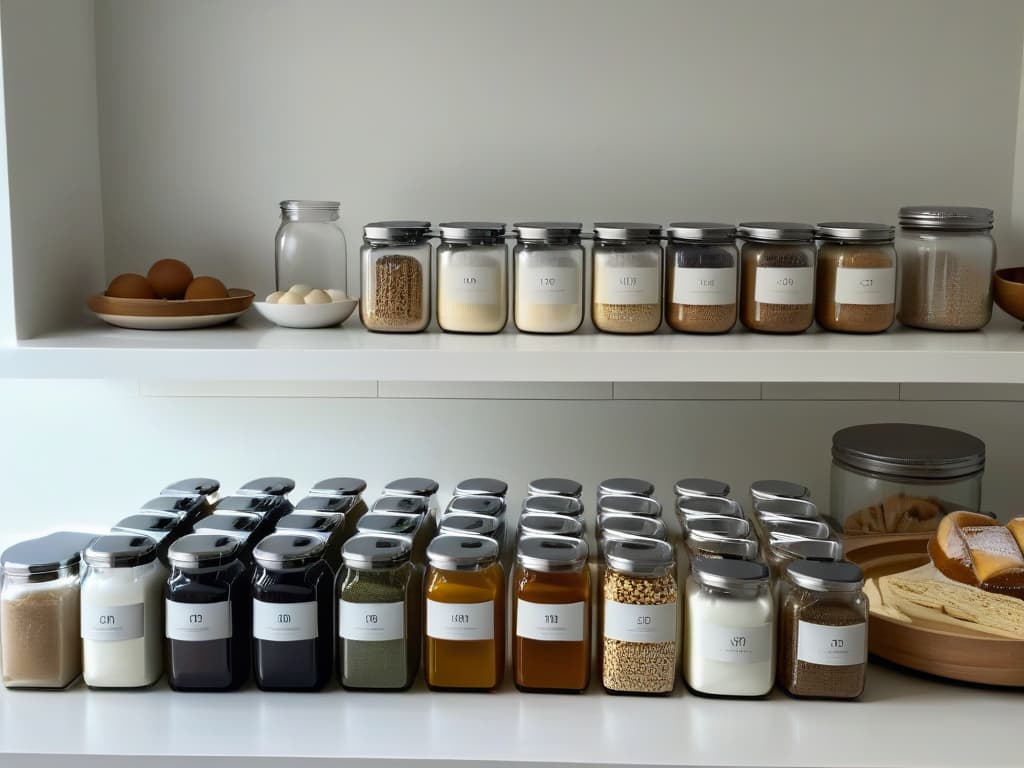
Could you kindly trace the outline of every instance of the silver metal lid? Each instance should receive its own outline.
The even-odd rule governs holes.
[[[291,507],[283,496],[229,496],[221,499],[215,507],[215,513],[220,514],[239,513],[256,514],[262,517],[273,516]]]
[[[96,537],[84,551],[83,558],[88,565],[100,567],[133,567],[153,562],[157,556],[157,543],[153,538],[141,535],[119,534],[112,534]]]
[[[834,433],[832,455],[839,464],[864,472],[895,478],[930,479],[952,479],[971,475],[983,470],[985,465],[985,443],[973,435],[956,430],[933,426],[895,423],[880,423],[849,427]]]
[[[364,239],[371,241],[408,243],[424,239],[428,236],[431,226],[430,221],[414,220],[373,221],[363,227]]]
[[[497,518],[503,517],[505,510],[505,503],[500,497],[492,496],[455,496],[450,501],[444,514],[459,513],[466,513],[486,515]]]
[[[745,518],[742,507],[735,501],[729,498],[714,496],[684,496],[679,498],[676,505],[678,513],[685,518],[692,518],[710,516],[726,516],[740,518]]]
[[[237,538],[245,539],[259,527],[262,522],[262,518],[254,514],[240,513],[231,515],[215,514],[204,518],[195,525],[194,530],[196,534],[227,535]]]
[[[841,543],[833,540],[802,539],[792,538],[781,539],[776,538],[769,541],[769,547],[772,552],[783,559],[792,560],[839,561],[843,559],[843,547]]]
[[[794,518],[800,518],[806,520],[822,520],[817,505],[810,501],[805,499],[779,498],[769,498],[755,501],[755,510],[758,516],[769,515],[775,515]]]
[[[751,527],[749,521],[744,518],[722,515],[707,515],[709,516],[694,517],[686,520],[684,533],[688,536],[696,532],[709,533],[732,538],[748,538],[751,534]]]
[[[341,530],[344,520],[344,514],[319,514],[291,513],[282,517],[275,526],[275,533],[286,533],[323,535],[332,534]]]
[[[584,532],[582,522],[574,517],[548,513],[526,512],[520,516],[518,523],[520,534],[524,536],[533,535],[558,535],[578,538],[582,537]]]
[[[532,512],[552,514],[574,517],[581,517],[583,513],[583,507],[579,498],[566,496],[549,496],[540,495],[536,496],[529,496],[524,499],[522,505],[522,512]]]
[[[507,494],[508,488],[508,484],[504,481],[499,479],[482,477],[465,479],[455,486],[454,491],[454,496],[486,496],[503,497]]]
[[[729,537],[698,531],[694,531],[687,539],[686,544],[687,548],[695,557],[752,560],[759,560],[760,548],[759,542],[751,538],[741,538]]]
[[[831,538],[831,530],[827,524],[818,520],[806,519],[766,512],[759,516],[761,524],[769,535],[782,535],[794,537],[818,539],[825,540]]]
[[[750,491],[751,496],[756,500],[780,498],[808,499],[811,491],[805,486],[784,480],[759,480],[751,484]]]
[[[397,479],[388,483],[383,489],[383,493],[387,494],[428,497],[437,493],[439,489],[439,484],[435,481],[429,478],[421,477],[408,477]]]
[[[383,533],[410,536],[414,535],[422,522],[422,516],[389,512],[370,512],[360,517],[356,525],[357,533]]]
[[[258,478],[252,480],[242,486],[237,490],[236,495],[245,496],[285,496],[295,488],[295,482],[292,478],[270,476]]]
[[[546,242],[572,240],[579,239],[582,232],[582,222],[574,222],[540,221],[542,222],[518,222],[513,224],[513,232],[522,240]]]
[[[796,222],[761,221],[741,223],[737,229],[738,236],[742,238],[762,241],[807,242],[812,241],[815,233],[814,225]]]
[[[337,211],[340,207],[340,202],[336,201],[296,200],[284,200],[279,203],[282,212],[291,213],[310,211]]]
[[[583,486],[578,482],[567,478],[548,477],[533,480],[528,485],[528,493],[532,495],[545,495],[570,497],[579,499],[582,495]]]
[[[728,497],[731,489],[728,483],[708,478],[685,478],[675,482],[674,491],[677,496],[718,497]]]
[[[855,241],[888,242],[894,240],[895,234],[895,227],[887,224],[867,222],[822,222],[817,225],[816,237],[821,240],[830,241]]]
[[[342,548],[341,553],[344,564],[349,567],[366,570],[388,569],[397,567],[409,561],[411,556],[411,543],[404,538],[369,534],[359,534],[346,541]]]
[[[467,513],[450,513],[443,517],[438,529],[438,534],[453,534],[480,535],[495,538],[500,525],[495,517],[486,515]]]
[[[160,492],[160,496],[180,497],[203,496],[208,496],[217,492],[220,488],[220,482],[214,479],[197,477],[195,478],[187,478],[168,485]]]
[[[41,537],[20,542],[9,547],[0,556],[0,565],[4,574],[18,576],[30,576],[41,574],[54,573],[66,568],[77,567],[81,559],[81,554],[96,538],[95,534],[72,532],[57,532]]]
[[[676,222],[670,224],[667,229],[667,234],[670,239],[675,240],[722,243],[735,241],[737,228],[731,224],[712,222]]]
[[[675,571],[674,549],[667,542],[653,539],[608,540],[604,548],[606,566],[611,570],[629,575],[653,578],[662,577]]]
[[[858,565],[847,561],[832,562],[803,560],[798,560],[788,564],[786,573],[790,581],[797,586],[813,591],[826,592],[834,591],[845,592],[860,591],[863,587],[863,573]]]
[[[594,226],[594,234],[596,239],[618,241],[638,241],[643,242],[660,239],[662,235],[662,229],[659,224],[642,222],[597,222]]]
[[[174,533],[178,523],[178,519],[172,516],[160,514],[135,514],[122,519],[112,527],[111,533],[124,533],[149,536],[159,542],[170,534]]]
[[[374,502],[370,510],[372,512],[381,512],[419,516],[425,514],[428,510],[428,505],[426,499],[420,496],[382,496]]]
[[[256,546],[253,552],[253,558],[261,566],[269,570],[282,570],[300,568],[310,565],[320,560],[324,553],[326,544],[322,538],[316,536],[298,535],[290,533],[274,533],[261,540]]]
[[[520,540],[516,556],[517,563],[526,570],[540,572],[579,572],[587,563],[589,552],[586,542],[577,538],[562,536],[529,536]]]
[[[499,222],[475,221],[459,221],[457,222],[447,222],[440,224],[439,228],[442,239],[446,241],[487,241],[496,240],[504,237],[506,229],[505,223]]]
[[[236,560],[240,544],[236,537],[224,535],[192,533],[179,539],[170,545],[166,556],[171,566],[183,569],[195,569],[221,566]]]
[[[147,513],[171,515],[179,518],[186,517],[191,517],[201,510],[205,510],[208,506],[208,502],[205,496],[177,496],[165,495],[151,499],[140,506],[139,513]]]
[[[367,485],[364,479],[352,477],[333,477],[318,482],[311,488],[309,494],[316,496],[360,496],[366,489]]]
[[[765,564],[749,560],[701,558],[697,557],[691,563],[693,575],[697,581],[708,586],[728,591],[748,592],[769,583],[769,570]]]
[[[652,518],[660,518],[662,514],[661,504],[656,499],[644,496],[614,495],[601,497],[598,503],[598,512],[628,514]]]
[[[461,571],[481,570],[497,562],[499,554],[498,543],[487,537],[450,534],[436,536],[430,543],[426,552],[428,561],[431,566],[442,570]]]
[[[294,508],[296,512],[306,512],[326,514],[344,514],[349,511],[356,502],[356,496],[320,496],[312,495],[304,498],[297,503]]]
[[[664,522],[659,519],[626,514],[612,513],[600,513],[598,519],[598,538],[604,540],[634,538],[655,539],[668,540],[668,529]]]
[[[623,477],[607,479],[599,483],[597,491],[598,498],[611,495],[622,495],[650,497],[654,495],[655,487],[653,483],[642,479]]]
[[[981,207],[951,206],[906,206],[899,209],[899,222],[901,226],[918,229],[955,230],[968,231],[984,231],[992,229],[994,225],[994,213],[992,209]]]

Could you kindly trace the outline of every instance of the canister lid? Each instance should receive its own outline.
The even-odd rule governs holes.
[[[384,494],[390,494],[427,497],[436,494],[439,488],[439,484],[435,481],[429,478],[421,477],[407,477],[394,480],[385,485],[383,491]]]
[[[454,491],[454,496],[490,496],[503,497],[507,494],[508,488],[508,484],[504,481],[499,479],[483,477],[465,479],[455,486]]]
[[[757,500],[776,498],[784,498],[807,499],[811,494],[807,487],[800,484],[782,480],[759,480],[751,484],[750,491],[752,497]]]
[[[236,494],[243,496],[285,496],[295,488],[295,482],[292,478],[270,476],[253,479],[239,488]]]
[[[691,551],[695,551],[698,557],[749,560],[757,560],[759,556],[759,542],[750,538],[741,538],[722,536],[717,534],[695,531],[687,538],[687,546]]]
[[[608,541],[605,546],[605,561],[609,569],[625,574],[646,577],[660,577],[675,571],[674,550],[667,542],[653,539],[644,540],[638,539]]]
[[[426,499],[420,496],[382,496],[375,501],[371,508],[370,512],[383,512],[417,516],[425,514],[429,508]]]
[[[950,479],[967,476],[983,470],[985,463],[985,444],[979,438],[961,431],[934,426],[896,423],[879,423],[849,427],[836,432],[833,438],[832,459],[841,464],[863,472],[893,477],[924,479]]]
[[[284,200],[279,203],[282,212],[289,214],[317,211],[337,211],[340,207],[340,202],[336,201],[300,200]]]
[[[169,514],[178,517],[188,517],[200,509],[206,507],[208,503],[205,496],[176,496],[166,495],[151,499],[140,506],[139,513]]]
[[[843,560],[843,545],[835,540],[822,540],[790,537],[785,539],[774,538],[769,541],[771,551],[786,559],[829,562]]]
[[[357,533],[383,533],[410,536],[415,534],[421,523],[422,516],[389,512],[370,512],[360,517],[357,523]]]
[[[545,496],[541,495],[526,497],[522,502],[522,512],[533,512],[553,514],[574,517],[580,517],[583,513],[582,503],[579,498],[567,496]]]
[[[769,535],[782,535],[826,540],[831,537],[831,530],[827,524],[818,520],[806,519],[767,512],[759,516],[761,524]]]
[[[131,567],[145,564],[154,561],[157,556],[157,542],[149,536],[124,534],[99,535],[85,550],[83,556],[87,565],[102,567]]]
[[[308,512],[328,514],[343,514],[350,510],[356,501],[356,496],[322,496],[310,495],[299,501],[295,506],[295,512]]]
[[[485,515],[466,513],[449,513],[442,518],[438,531],[441,534],[459,534],[488,536],[494,539],[500,523],[493,517]]]
[[[721,559],[696,557],[691,563],[692,571],[696,579],[707,586],[720,588],[726,590],[742,590],[768,583],[769,571],[766,565],[755,561],[740,559]]]
[[[727,497],[731,490],[729,484],[721,481],[705,478],[685,478],[675,482],[674,491],[677,496],[718,497]]]
[[[274,496],[228,496],[221,499],[215,507],[215,512],[219,514],[232,513],[240,513],[255,514],[264,517],[282,507],[285,501],[284,497]]]
[[[806,499],[780,498],[759,499],[755,503],[755,510],[758,516],[769,515],[778,515],[788,517],[800,518],[806,520],[822,520],[817,505]]]
[[[563,536],[528,536],[519,541],[516,558],[518,564],[529,571],[552,572],[579,571],[586,565],[589,552],[586,542],[578,538]]]
[[[765,241],[803,242],[812,240],[815,233],[815,227],[811,224],[795,222],[757,221],[741,223],[737,229],[738,236],[742,238]]]
[[[453,513],[467,513],[487,515],[494,517],[501,517],[505,510],[505,504],[501,498],[493,496],[455,496],[450,501],[446,509],[446,514]]]
[[[994,225],[994,213],[992,209],[981,207],[951,206],[906,206],[899,209],[899,222],[901,226],[922,229],[977,231],[990,230]]]
[[[172,516],[160,514],[135,514],[122,519],[111,529],[111,533],[126,533],[146,535],[159,541],[174,531],[178,523],[178,519]]]
[[[310,490],[310,495],[321,496],[360,496],[366,489],[367,485],[365,480],[353,477],[334,477],[317,482]]]
[[[196,477],[194,478],[188,478],[178,481],[167,486],[160,492],[160,496],[170,496],[174,497],[189,496],[208,496],[215,493],[220,489],[220,485],[219,481],[209,478]]]
[[[363,230],[365,239],[373,241],[403,241],[418,240],[423,238],[429,233],[431,226],[430,221],[416,220],[395,220],[391,221],[384,221],[372,222],[364,226]]]
[[[599,538],[605,539],[622,538],[652,538],[664,540],[668,540],[668,532],[667,527],[663,521],[659,519],[626,514],[612,513],[601,513],[598,519]]]
[[[275,526],[275,532],[279,533],[284,532],[292,533],[327,534],[340,530],[344,522],[344,514],[310,514],[293,512],[282,517]]]
[[[634,515],[653,518],[660,518],[662,513],[661,504],[655,499],[644,496],[611,495],[602,497],[598,503],[598,513],[604,512]]]
[[[736,237],[736,227],[731,224],[712,222],[676,222],[670,224],[667,229],[667,233],[670,239],[677,240],[722,243],[734,241]]]
[[[749,521],[744,518],[721,515],[707,515],[709,516],[695,517],[687,520],[685,526],[687,535],[697,532],[709,533],[734,538],[745,538],[750,536],[751,530]]]
[[[647,241],[661,239],[662,229],[659,224],[642,222],[597,222],[594,226],[595,237],[600,240],[627,241]]]
[[[532,480],[528,485],[528,492],[532,495],[547,495],[580,498],[583,490],[582,485],[577,481],[565,478],[549,477]]]
[[[519,530],[522,535],[560,535],[578,538],[583,536],[583,525],[578,519],[569,516],[547,513],[525,512],[519,517]]]
[[[867,222],[824,222],[817,225],[816,237],[821,240],[832,241],[862,241],[885,242],[892,241],[895,236],[895,227],[887,224]]]
[[[500,238],[504,236],[506,228],[505,224],[501,222],[473,221],[459,221],[455,222],[446,222],[439,225],[440,232],[442,239],[463,241],[468,240],[490,240]]]
[[[677,510],[685,518],[709,516],[727,516],[739,518],[745,517],[742,509],[738,503],[729,498],[714,496],[683,496],[677,500]]]
[[[226,564],[236,559],[240,545],[237,537],[222,535],[193,533],[179,539],[169,546],[167,557],[169,562],[174,567],[186,569],[212,567]]]
[[[453,534],[444,534],[433,538],[426,551],[428,561],[431,566],[443,570],[452,570],[457,571],[482,569],[496,562],[499,554],[498,544],[492,539],[482,536],[472,536]]]
[[[513,224],[513,231],[521,240],[538,241],[561,241],[580,238],[582,230],[582,222],[574,222],[540,221],[538,222],[518,222]]]
[[[368,570],[393,568],[408,562],[411,556],[411,543],[406,539],[394,536],[367,534],[358,534],[344,543],[341,552],[343,561],[346,566]]]
[[[621,495],[641,496],[648,497],[653,496],[655,489],[654,484],[648,481],[635,478],[619,477],[605,480],[598,484],[598,496]]]
[[[240,513],[231,515],[215,514],[204,518],[195,525],[194,529],[195,533],[210,534],[224,534],[233,536],[237,538],[245,538],[259,527],[262,521],[261,517],[254,514]]]
[[[275,533],[264,538],[258,543],[253,552],[253,558],[260,565],[270,570],[279,570],[304,567],[321,559],[325,549],[325,542],[320,537],[285,533]]]
[[[20,542],[9,547],[0,555],[0,564],[4,573],[9,575],[26,576],[55,572],[76,565],[80,562],[82,550],[86,549],[96,537],[95,533],[65,532],[52,533],[45,536]]]
[[[789,578],[796,585],[812,591],[859,591],[863,586],[863,574],[859,566],[847,561],[830,562],[803,560],[798,560],[788,564],[786,571]]]

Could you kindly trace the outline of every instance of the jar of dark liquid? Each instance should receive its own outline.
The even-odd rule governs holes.
[[[264,690],[316,691],[323,687],[332,675],[334,620],[334,579],[330,568],[323,559],[324,542],[316,537],[285,534],[272,534],[259,543],[253,554],[255,565],[252,583],[254,673],[257,685]]]
[[[168,641],[168,681],[173,689],[183,691],[227,691],[239,688],[249,676],[251,612],[246,565],[239,556],[243,544],[235,537],[213,534],[190,534],[174,542],[167,551],[171,572],[165,591],[165,622]]]

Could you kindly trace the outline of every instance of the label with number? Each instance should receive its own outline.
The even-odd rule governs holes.
[[[443,293],[446,301],[463,304],[492,305],[500,303],[500,285],[498,269],[492,266],[450,266],[445,269],[441,278],[444,282]]]
[[[572,641],[579,642],[584,639],[584,624],[585,610],[583,601],[565,604],[549,604],[535,603],[520,599],[517,602],[516,629],[517,636],[530,639],[548,641]]]
[[[435,639],[467,641],[494,640],[494,601],[472,603],[445,603],[427,599],[427,635]]]
[[[285,642],[290,641],[311,640],[318,637],[318,619],[317,603],[313,601],[293,603],[272,603],[253,599],[253,639]]]
[[[883,268],[848,268],[838,267],[836,275],[835,302],[841,304],[868,305],[886,305],[895,303],[896,277],[895,267]]]
[[[772,651],[772,633],[770,624],[753,627],[730,627],[701,621],[693,634],[694,646],[693,651],[698,658],[729,663],[744,664],[763,663],[769,661]]]
[[[756,271],[755,294],[755,301],[759,303],[790,305],[805,305],[813,303],[814,285],[814,267],[758,267]]]
[[[188,641],[204,641],[226,639],[232,637],[231,612],[231,604],[227,601],[200,604],[184,603],[166,600],[165,605],[166,629],[166,637],[173,640]]]
[[[573,267],[522,268],[517,277],[523,302],[527,304],[552,305],[573,305],[582,303],[582,283],[579,270]]]
[[[143,603],[120,605],[94,605],[88,601],[83,601],[81,605],[81,636],[83,640],[106,642],[112,642],[142,638],[144,634],[145,607]]]
[[[641,605],[625,604],[606,599],[604,605],[604,634],[606,638],[635,643],[657,643],[674,641],[676,637],[676,603],[671,603],[660,605]]]
[[[863,664],[867,662],[867,638],[866,623],[861,623],[844,626],[826,626],[802,621],[798,621],[797,659],[812,664],[831,666],[845,666]]]
[[[672,302],[676,304],[708,306],[715,305],[731,305],[736,303],[736,293],[737,287],[735,267],[721,268],[685,268],[675,267],[673,277]]]
[[[660,269],[656,267],[598,267],[601,276],[595,281],[595,294],[594,301],[601,304],[658,304],[660,296]]]
[[[403,639],[405,635],[405,604],[401,602],[385,603],[361,603],[339,600],[339,637],[355,641],[382,641]]]

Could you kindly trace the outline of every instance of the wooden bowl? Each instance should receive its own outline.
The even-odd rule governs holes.
[[[248,310],[254,299],[254,293],[250,290],[231,288],[227,298],[219,299],[168,300],[160,299],[131,299],[110,297],[100,294],[90,296],[87,301],[89,309],[105,322],[120,327],[147,330],[165,330],[209,327],[232,321]]]
[[[1018,320],[1024,321],[1024,267],[1011,267],[997,270],[994,277],[994,298],[997,305],[1006,312]]]

